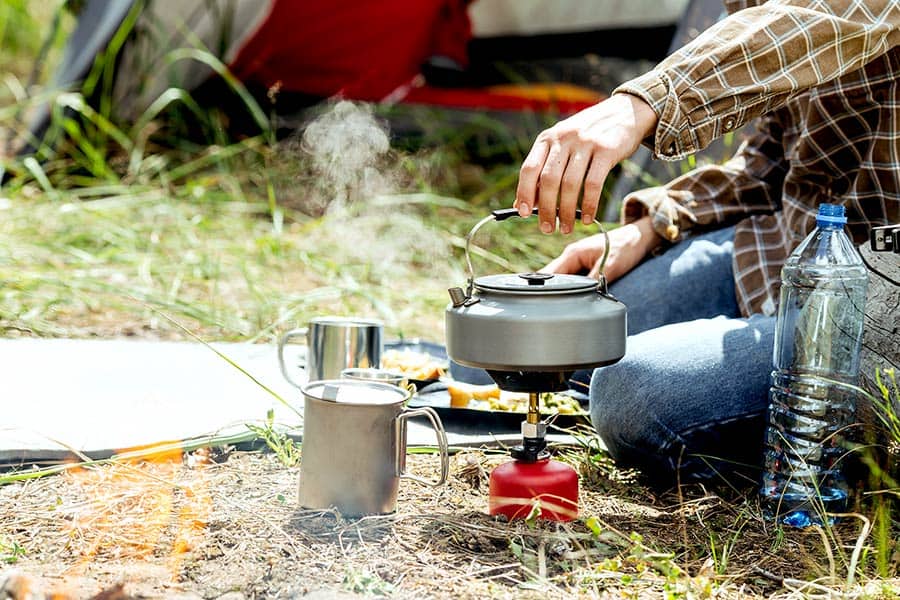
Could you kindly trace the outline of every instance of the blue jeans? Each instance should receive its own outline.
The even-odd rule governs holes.
[[[611,286],[609,291],[628,306],[628,337],[625,357],[616,364],[594,370],[589,382],[591,420],[618,465],[638,468],[654,485],[667,486],[679,481],[733,479],[740,475],[755,483],[762,460],[762,445],[776,318],[759,315],[741,319],[735,297],[732,264],[734,229],[728,228],[694,236],[649,259]]]

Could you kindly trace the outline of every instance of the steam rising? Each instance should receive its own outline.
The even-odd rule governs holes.
[[[383,173],[385,159],[390,149],[389,134],[376,120],[369,106],[343,101],[308,125],[303,135],[301,149],[311,157],[317,186],[324,195],[326,204],[336,209],[350,202],[361,200],[363,196],[390,192],[392,187]]]
[[[425,227],[410,197],[403,195],[404,184],[411,176],[403,167],[413,163],[405,162],[391,148],[388,128],[377,119],[368,105],[341,101],[308,125],[302,137],[300,149],[311,163],[312,180],[304,192],[314,191],[316,212],[324,211],[326,222],[323,227],[316,228],[312,235],[321,236],[320,245],[330,248],[333,259],[344,271],[387,282],[400,278],[417,264],[446,264],[452,253],[447,238],[430,228]]]

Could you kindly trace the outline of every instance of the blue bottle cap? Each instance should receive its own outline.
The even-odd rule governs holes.
[[[845,213],[844,206],[842,205],[824,203],[819,205],[816,220],[817,227],[827,227],[842,226],[848,222]]]

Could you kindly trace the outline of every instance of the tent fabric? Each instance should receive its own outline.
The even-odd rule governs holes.
[[[121,119],[134,120],[169,87],[193,90],[214,75],[214,70],[207,64],[193,59],[171,60],[170,52],[179,48],[199,48],[211,53],[226,65],[235,58],[242,46],[255,36],[261,24],[272,10],[275,0],[218,0],[212,3],[199,0],[135,0],[141,5],[141,13],[129,40],[120,52],[113,94]],[[86,15],[79,18],[79,24],[85,19]]]
[[[437,88],[430,86],[414,87],[404,93],[403,100],[404,104],[420,104],[460,109],[487,109],[499,111],[527,111],[541,112],[550,110],[562,114],[571,114],[595,104],[607,96],[603,93],[579,86],[568,84],[511,84],[476,88],[461,88],[457,89]]]
[[[113,83],[112,119],[134,121],[171,86],[202,96],[209,102],[228,103],[222,93],[228,86],[207,85],[219,81],[210,65],[194,57],[172,54],[183,48],[201,49],[215,56],[256,94],[264,108],[280,114],[331,96],[363,101],[505,111],[542,111],[568,115],[604,97],[595,81],[563,78],[548,80],[535,68],[536,81],[492,67],[501,62],[532,63],[589,53],[634,58],[672,37],[658,24],[676,20],[688,0],[557,0],[552,3],[534,0],[363,0],[339,2],[316,0],[86,0],[79,4],[78,22],[65,50],[65,58],[53,81],[59,90],[76,89],[132,10],[140,13],[116,59]],[[37,111],[30,131],[40,139],[49,124],[50,110],[45,106]],[[624,24],[644,32],[638,38],[619,28]],[[625,54],[602,54],[623,49]],[[466,65],[476,56],[479,64]]]
[[[296,2],[289,0],[275,0],[269,14],[255,33],[240,50],[230,68],[239,79],[323,97],[337,96],[366,101],[382,101],[401,86],[409,84],[420,72],[422,64],[431,56],[443,56],[464,67],[466,63],[466,46],[471,36],[471,28],[467,12],[468,0],[388,0],[352,3]]]
[[[133,6],[135,0],[109,0],[105,2],[87,2],[80,14],[78,23],[68,41],[60,67],[57,71],[52,83],[55,88],[64,88],[70,86],[90,70],[95,58],[106,46]]]
[[[601,2],[580,1],[514,0],[478,0],[471,5],[469,12],[473,25],[473,35],[480,38],[506,36],[529,36],[567,31],[596,31],[612,29],[643,28],[677,23],[687,7],[689,0],[605,0]]]
[[[105,2],[94,0],[85,3],[76,26],[67,43],[60,66],[54,74],[50,85],[52,89],[63,90],[72,88],[87,75],[96,57],[106,46],[134,4],[134,0],[109,0]],[[30,121],[28,129],[35,134],[35,138],[40,138],[47,126],[50,116],[49,106],[41,105],[35,112]],[[26,145],[24,151],[31,151],[30,145]]]
[[[208,49],[226,63],[234,57],[237,51],[268,11],[272,0],[222,0],[212,3],[201,0],[85,0],[80,6],[75,27],[67,42],[61,64],[51,80],[51,88],[59,91],[76,90],[92,69],[96,59],[107,47],[132,10],[140,12],[133,30],[119,53],[112,93],[115,118],[126,122],[135,120],[171,86],[192,90],[211,77],[214,72],[208,65],[195,61],[183,60],[172,63],[167,61],[167,55],[172,49],[184,47]],[[50,109],[46,104],[35,109],[29,128],[34,138],[41,139],[50,123]],[[30,153],[35,150],[29,142],[20,149],[19,153]]]

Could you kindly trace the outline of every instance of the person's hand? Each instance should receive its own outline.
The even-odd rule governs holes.
[[[580,192],[583,187],[582,220],[585,224],[591,223],[596,215],[604,182],[609,172],[617,163],[631,155],[656,126],[657,116],[651,107],[638,97],[627,94],[615,94],[608,99],[573,115],[539,134],[522,165],[514,205],[522,216],[530,215],[534,206],[538,205],[541,232],[551,233],[556,229],[557,207],[561,233],[567,234],[572,231]]]
[[[610,251],[604,269],[604,274],[609,282],[619,278],[639,264],[647,254],[660,244],[662,238],[653,230],[649,215],[636,221],[613,230],[609,232]],[[605,235],[597,234],[567,245],[561,255],[544,267],[540,272],[574,274],[589,270],[589,276],[597,278],[599,274],[599,263],[605,249]]]

